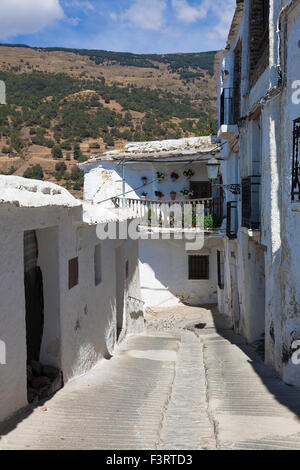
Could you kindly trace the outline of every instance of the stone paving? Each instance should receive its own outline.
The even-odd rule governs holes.
[[[72,381],[48,401],[35,408],[30,407],[4,426],[0,440],[0,449],[105,449],[109,450],[138,449],[188,450],[221,449],[300,449],[300,390],[282,383],[272,368],[265,366],[253,348],[245,344],[244,340],[232,332],[224,318],[209,309],[183,306],[171,309],[149,310],[146,316],[147,328],[143,335],[129,337],[119,345],[111,359],[102,361],[89,373]]]

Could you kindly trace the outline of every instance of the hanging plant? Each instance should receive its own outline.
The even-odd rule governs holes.
[[[172,172],[171,175],[171,180],[174,182],[178,180],[179,179],[179,175],[175,172]]]
[[[165,197],[164,196],[164,194],[160,191],[155,191],[155,196],[160,199],[161,198]]]
[[[193,197],[194,195],[194,191],[193,191],[189,189],[184,189],[179,192],[184,196],[189,197]]]
[[[187,170],[185,170],[184,173],[183,173],[185,177],[189,179],[193,177],[195,173],[194,172],[193,170],[189,169]]]
[[[148,181],[148,178],[145,176],[144,176],[141,178],[144,185],[146,185]]]
[[[144,192],[142,192],[141,195],[142,198],[146,198],[148,195],[148,193]]]
[[[162,182],[165,178],[165,174],[161,172],[157,172],[156,175],[156,179],[160,182]]]

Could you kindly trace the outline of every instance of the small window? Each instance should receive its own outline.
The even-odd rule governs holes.
[[[189,280],[208,280],[209,278],[209,256],[191,255],[193,256],[189,256]]]
[[[125,272],[126,280],[130,279],[129,278],[129,262],[127,259],[126,263]]]
[[[217,252],[217,260],[218,278],[218,287],[223,290],[224,288],[224,252],[218,251]]]
[[[95,284],[96,286],[100,284],[102,281],[102,263],[101,248],[101,244],[97,244],[99,245],[95,246],[94,259],[94,264],[95,280]]]
[[[71,289],[77,285],[78,285],[79,279],[79,274],[78,257],[75,258],[69,261],[69,289]]]

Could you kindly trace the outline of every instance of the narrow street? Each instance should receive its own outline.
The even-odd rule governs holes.
[[[196,450],[207,449],[300,449],[300,413],[299,390],[283,384],[272,368],[265,366],[259,354],[240,337],[234,334],[217,314],[203,308],[178,307],[174,309],[152,311],[147,314],[147,328],[145,334],[128,338],[118,348],[113,358],[98,364],[91,372],[69,383],[51,399],[37,407],[29,409],[4,428],[0,442],[0,449],[105,449],[109,450],[142,449]]]

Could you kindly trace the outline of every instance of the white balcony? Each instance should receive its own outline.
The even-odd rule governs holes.
[[[140,226],[145,227],[158,228],[162,230],[197,230],[214,231],[219,229],[222,223],[223,218],[221,214],[220,201],[215,198],[186,200],[164,201],[157,201],[137,199],[131,199],[115,197],[112,200],[115,207],[126,208],[136,213],[140,222]]]

